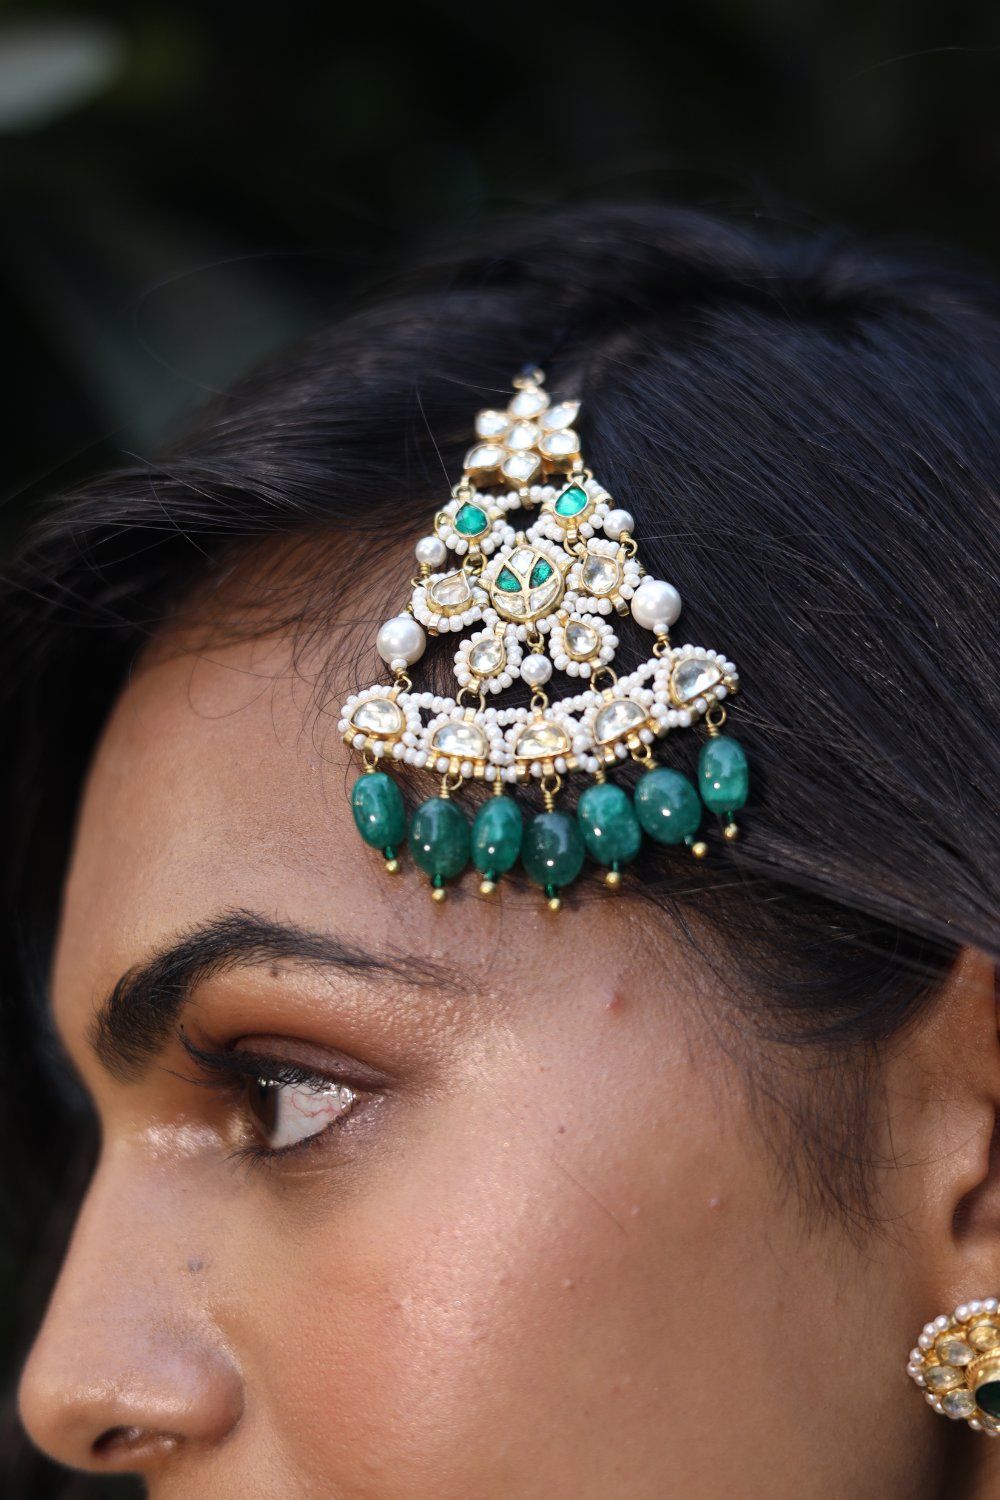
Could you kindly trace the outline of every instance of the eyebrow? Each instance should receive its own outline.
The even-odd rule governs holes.
[[[198,985],[226,971],[288,961],[358,977],[367,974],[389,975],[414,986],[448,990],[460,987],[454,970],[411,955],[378,955],[330,934],[314,932],[293,924],[274,922],[247,910],[234,910],[184,932],[171,946],[160,950],[122,975],[88,1027],[88,1041],[98,1058],[111,1075],[123,1081],[135,1079],[169,1041],[182,1008]]]

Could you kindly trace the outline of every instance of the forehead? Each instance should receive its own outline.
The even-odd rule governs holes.
[[[552,918],[536,891],[512,888],[497,902],[478,899],[474,881],[460,882],[443,909],[430,900],[428,881],[406,859],[402,876],[387,876],[382,856],[362,843],[350,810],[350,788],[358,773],[336,730],[339,693],[325,688],[331,659],[325,653],[313,670],[302,666],[289,639],[272,638],[199,651],[175,651],[143,664],[112,710],[85,787],[67,885],[53,977],[56,1018],[70,1043],[86,1026],[95,1008],[125,972],[199,925],[237,909],[338,937],[375,954],[414,955],[451,969],[469,989],[523,1005],[554,1020],[569,964],[599,1006],[634,973],[663,972],[659,943],[652,943],[650,912],[631,902],[580,898],[576,907]],[[435,784],[428,779],[420,791],[433,797]]]
[[[323,928],[343,924],[374,944],[407,919],[405,891],[390,892],[354,831],[347,795],[352,774],[333,722],[318,704],[315,681],[294,661],[290,642],[273,639],[238,644],[200,653],[173,652],[142,666],[114,707],[93,761],[82,803],[66,893],[56,972],[57,995],[61,978],[86,974],[93,985],[112,983],[124,969],[186,927],[224,909],[242,907],[272,915],[281,904],[300,921]]]

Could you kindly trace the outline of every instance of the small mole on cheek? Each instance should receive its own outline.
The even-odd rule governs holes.
[[[622,1011],[625,1003],[624,998],[618,991],[613,991],[609,997],[605,1000],[604,1005],[605,1010],[609,1012],[616,1013]]]
[[[188,1270],[193,1273],[196,1273],[201,1271],[203,1267],[203,1260],[196,1258],[192,1258],[187,1261]]]
[[[557,1128],[557,1133],[564,1134],[566,1130],[565,1124],[560,1124]]]
[[[719,1196],[713,1196],[709,1201],[708,1206],[712,1209],[719,1209],[722,1205],[722,1198]]]

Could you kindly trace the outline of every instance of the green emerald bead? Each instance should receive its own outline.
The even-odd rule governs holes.
[[[410,823],[409,836],[411,853],[417,865],[432,878],[450,879],[460,874],[469,862],[471,847],[471,832],[467,818],[450,799],[436,797],[426,801],[415,810]]]
[[[746,755],[738,742],[726,736],[716,736],[708,740],[701,749],[698,765],[698,783],[703,803],[716,814],[730,814],[741,809],[747,800],[749,776]]]
[[[979,1386],[975,1393],[976,1404],[982,1411],[995,1418],[1000,1418],[1000,1381],[994,1380]]]
[[[515,863],[521,850],[524,826],[521,811],[515,802],[507,796],[494,796],[480,808],[472,829],[472,860],[477,869],[484,873],[501,874],[509,870]]]
[[[542,813],[530,821],[525,829],[521,852],[522,863],[530,878],[537,884],[544,887],[553,886],[557,888],[570,884],[579,874],[585,857],[585,846],[578,822],[574,817],[559,811]]]
[[[579,798],[577,815],[587,850],[594,859],[603,865],[625,864],[634,860],[641,846],[642,834],[630,797],[621,787],[610,783],[589,786]]]
[[[362,775],[354,785],[351,798],[353,815],[359,832],[367,844],[380,849],[399,845],[406,836],[406,813],[401,793],[395,782],[386,773],[374,772]]]
[[[653,839],[664,844],[677,844],[696,832],[702,820],[702,807],[694,786],[683,774],[670,768],[660,767],[641,776],[634,794],[634,810],[641,828]]]
[[[455,529],[465,536],[477,536],[487,529],[488,524],[488,517],[482,509],[470,503],[465,503],[460,508],[455,517]]]
[[[554,508],[556,513],[564,517],[570,517],[585,509],[588,503],[588,497],[584,490],[579,485],[573,485],[566,489],[556,500]]]

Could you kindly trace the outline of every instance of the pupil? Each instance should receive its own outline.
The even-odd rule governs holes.
[[[278,1111],[279,1086],[262,1079],[251,1079],[247,1086],[247,1104],[252,1117],[266,1136],[272,1135],[277,1125]]]

